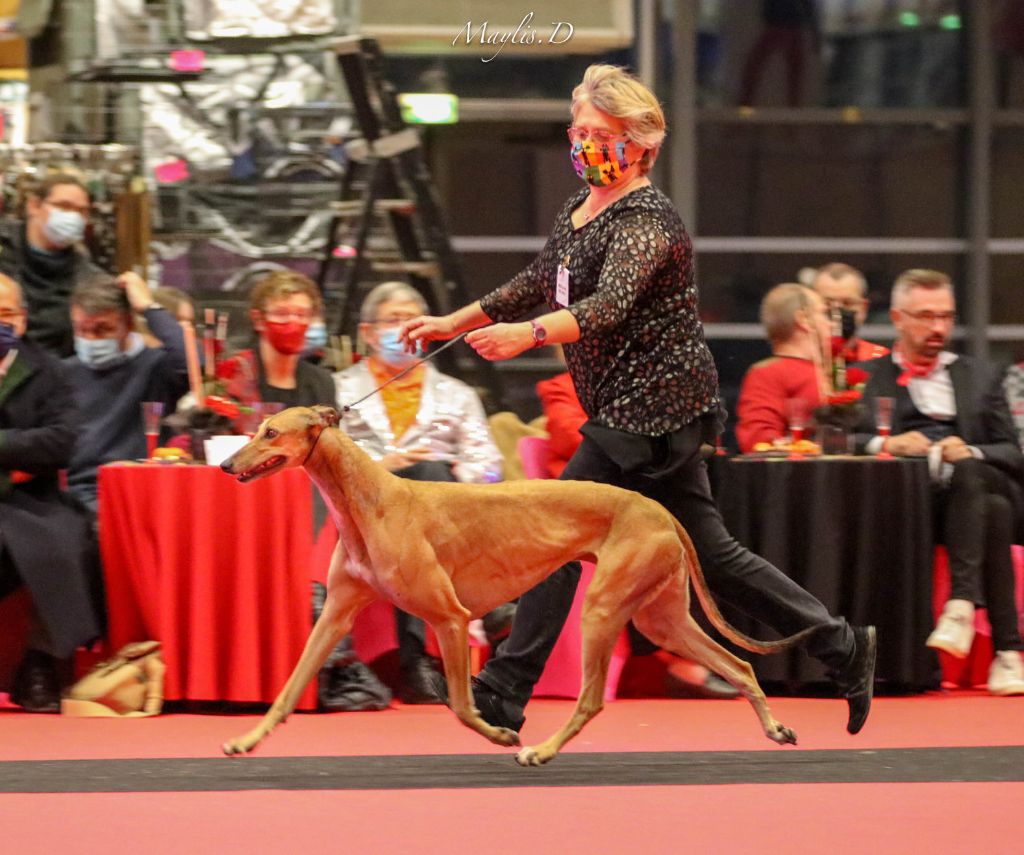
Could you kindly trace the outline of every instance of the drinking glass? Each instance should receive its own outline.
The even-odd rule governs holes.
[[[786,401],[786,414],[791,443],[796,443],[802,440],[807,426],[809,415],[809,403],[803,398],[793,398]],[[796,451],[791,451],[788,459],[802,459],[804,455]]]
[[[805,399],[799,398],[791,398],[786,401],[786,408],[787,424],[791,437],[791,442],[797,442],[803,439],[804,430],[806,430],[809,413],[809,408],[808,403]]]
[[[891,435],[894,398],[881,396],[874,399],[874,405],[875,423],[878,434],[883,440],[882,446],[876,456],[880,459],[892,459],[893,455],[884,450],[885,440]]]
[[[150,402],[141,403],[144,424],[144,428],[147,444],[147,457],[151,457],[157,447],[160,428],[160,422],[163,412],[164,406],[163,402]]]

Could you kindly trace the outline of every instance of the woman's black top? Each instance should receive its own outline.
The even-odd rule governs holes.
[[[552,234],[538,257],[518,275],[480,300],[484,312],[495,322],[514,322],[544,302],[552,311],[563,307],[556,302],[557,267],[564,263],[569,271],[569,310],[580,325],[580,341],[565,345],[566,360],[584,410],[592,422],[627,432],[652,436],[667,434],[719,409],[718,375],[698,315],[698,293],[694,278],[692,245],[676,209],[661,191],[651,185],[631,192],[600,212],[592,221],[575,230],[570,215],[586,199],[586,188],[573,195],[559,213]]]

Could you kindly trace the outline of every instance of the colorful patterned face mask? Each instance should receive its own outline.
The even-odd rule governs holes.
[[[626,160],[625,151],[627,140],[617,140],[599,145],[590,139],[573,143],[571,150],[571,160],[578,176],[594,186],[607,186],[620,179],[624,171],[632,164]]]

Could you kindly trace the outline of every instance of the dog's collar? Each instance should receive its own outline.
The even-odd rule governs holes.
[[[320,431],[318,434],[304,460],[302,465],[304,468],[312,454],[316,448],[319,441],[323,433],[327,429],[322,425]]]

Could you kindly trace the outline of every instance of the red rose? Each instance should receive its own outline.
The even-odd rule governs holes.
[[[237,376],[239,369],[239,364],[237,359],[227,359],[218,363],[216,367],[216,376],[221,379],[230,380]]]
[[[206,401],[206,406],[211,410],[216,413],[232,420],[236,418],[240,415],[240,410],[237,404],[229,399],[218,396],[207,396]]]
[[[852,404],[861,399],[861,391],[852,389],[834,393],[828,395],[826,400],[828,405],[834,405],[838,406]]]
[[[858,386],[867,382],[870,376],[868,372],[862,369],[854,367],[846,369],[846,381],[848,387]]]

